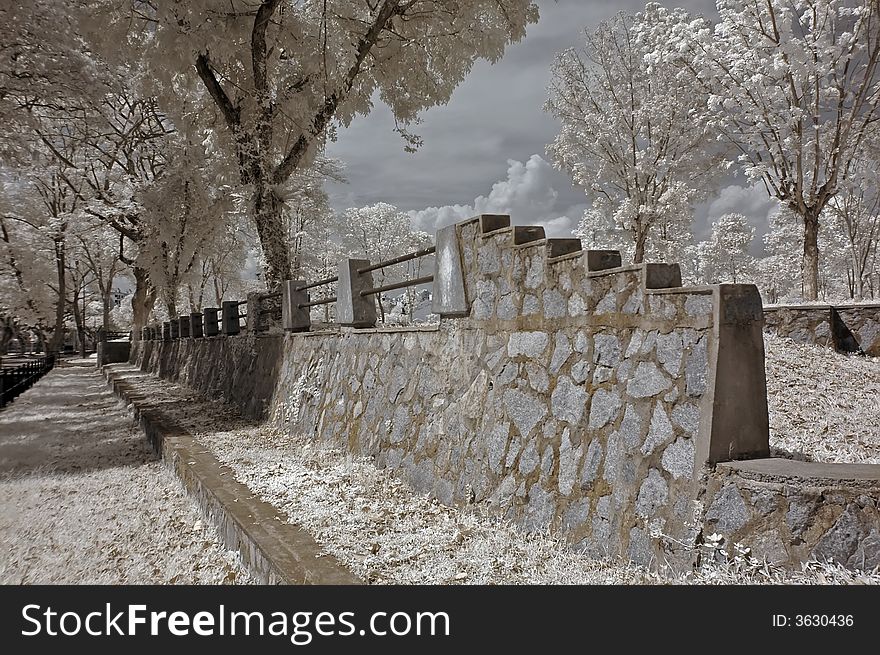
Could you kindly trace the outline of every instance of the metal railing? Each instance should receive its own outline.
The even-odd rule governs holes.
[[[436,246],[431,246],[421,250],[403,255],[392,259],[365,266],[357,269],[357,274],[362,274],[389,267],[410,261],[432,254],[436,252]],[[368,289],[361,290],[358,295],[365,297],[403,288],[415,286],[432,282],[434,278],[433,274],[417,278],[395,282]]]
[[[55,361],[54,355],[50,354],[14,367],[0,369],[0,408],[4,407],[15,398],[33,385],[40,377],[53,368]]]
[[[295,291],[300,292],[321,286],[337,283],[339,280],[338,276],[333,276],[295,287]],[[334,303],[337,301],[337,295],[327,296],[327,297],[305,303],[297,303],[297,309],[303,309]]]
[[[286,282],[283,290],[250,295],[252,306],[243,312],[238,308],[248,304],[249,300],[223,301],[221,308],[206,308],[202,314],[201,330],[179,330],[179,319],[172,319],[162,327],[147,328],[147,339],[160,340],[230,336],[240,334],[242,330],[260,332],[267,329],[263,319],[264,315],[280,313],[284,330],[308,330],[310,326],[309,312],[301,312],[296,316],[297,311],[339,302],[338,293],[313,300],[304,291],[340,282],[340,274],[307,283]],[[354,297],[360,299],[391,291],[431,283],[435,275],[426,275],[417,278],[392,282],[371,288],[362,288],[371,282],[371,275],[356,284],[347,277],[345,282],[351,285]],[[348,269],[347,276],[360,277],[375,271],[418,259],[436,252],[436,246],[430,246],[420,250],[375,263],[360,260],[364,265],[354,269]],[[375,325],[375,316],[359,315],[352,323],[343,323],[358,326]],[[283,298],[282,307],[262,307],[264,300]],[[296,294],[288,301],[287,293]],[[247,321],[250,312],[252,320]],[[354,313],[362,311],[359,307]]]

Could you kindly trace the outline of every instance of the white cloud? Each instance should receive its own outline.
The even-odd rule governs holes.
[[[572,227],[577,223],[583,211],[583,205],[568,206],[568,211],[559,211],[559,194],[552,184],[553,168],[539,154],[534,154],[525,162],[509,159],[506,179],[495,182],[487,196],[480,195],[469,205],[455,204],[410,211],[409,216],[416,227],[429,232],[479,214],[509,214],[514,224],[544,226],[548,236],[570,236]]]

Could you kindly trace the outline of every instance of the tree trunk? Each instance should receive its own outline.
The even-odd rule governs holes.
[[[253,197],[255,221],[266,264],[265,277],[265,283],[268,290],[273,291],[279,289],[284,280],[291,279],[290,270],[290,258],[286,242],[286,233],[282,217],[283,204],[270,187],[264,183],[258,181],[256,190]]]
[[[644,259],[647,234],[637,230],[636,234],[634,255],[633,256],[633,264],[639,264],[643,263]]]
[[[818,299],[819,285],[818,267],[819,261],[818,236],[819,226],[819,211],[811,208],[803,214],[804,226],[804,241],[803,260],[804,292],[805,300],[814,301]]]
[[[56,305],[56,309],[55,324],[51,347],[52,352],[59,352],[62,348],[63,341],[65,304],[66,302],[66,289],[65,254],[63,241],[55,241],[55,250],[58,298]]]
[[[135,278],[136,286],[131,302],[133,313],[133,319],[132,340],[136,341],[140,340],[141,330],[146,325],[155,301],[155,292],[151,284],[147,270],[136,266],[131,268]]]
[[[77,337],[81,358],[86,358],[86,340],[84,318],[79,306],[79,290],[77,289],[74,294],[73,303],[72,302],[73,309],[74,321],[77,331]],[[83,295],[85,293],[83,288]]]
[[[112,294],[108,286],[108,290],[103,294],[102,301],[102,324],[105,331],[110,331],[110,306]]]

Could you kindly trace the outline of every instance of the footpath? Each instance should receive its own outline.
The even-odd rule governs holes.
[[[172,473],[164,467],[92,361],[73,361],[59,365],[0,412],[0,584],[213,584],[254,582],[241,566],[239,554],[226,548]]]

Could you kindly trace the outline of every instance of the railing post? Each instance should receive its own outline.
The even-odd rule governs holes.
[[[219,335],[219,325],[218,312],[221,311],[217,308],[205,308],[203,312],[204,321],[203,325],[204,337],[213,337]]]
[[[239,318],[238,301],[224,301],[222,304],[222,333],[227,336],[231,336],[239,334],[240,330]]]
[[[171,336],[171,325],[170,321],[163,322],[162,337],[162,341],[170,341],[172,337]]]
[[[191,335],[190,330],[190,315],[183,315],[178,318],[179,332],[181,340],[182,339],[190,338]]]
[[[190,334],[192,338],[202,338],[203,336],[202,314],[197,312],[190,313]]]
[[[249,333],[254,334],[268,329],[267,323],[262,314],[263,300],[262,296],[265,295],[261,292],[249,292],[246,298],[246,328]]]
[[[360,275],[357,270],[370,265],[369,260],[361,259],[344,259],[338,265],[337,299],[336,308],[337,321],[340,325],[356,327],[374,327],[377,319],[375,299],[371,296],[365,297],[359,293],[372,288],[373,280],[371,271]]]
[[[307,331],[310,326],[310,315],[309,308],[298,306],[308,303],[310,299],[308,293],[296,290],[307,283],[302,280],[285,280],[282,287],[283,292],[282,313],[282,326],[285,331]]]
[[[179,319],[175,318],[170,320],[171,340],[177,340],[180,338]]]

